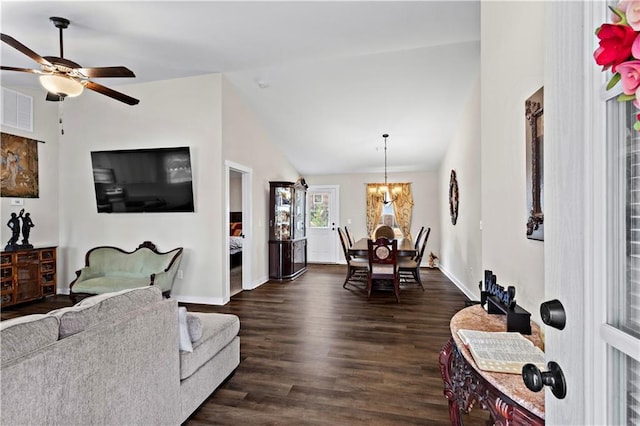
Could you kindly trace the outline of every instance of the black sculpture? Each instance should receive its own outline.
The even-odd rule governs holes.
[[[7,223],[7,226],[12,230],[12,235],[10,239],[7,244],[7,247],[16,246],[19,238],[20,232],[20,219],[16,213],[11,213],[11,217]]]
[[[24,248],[34,248],[29,242],[29,237],[31,228],[36,226],[31,220],[30,213],[27,212],[22,219],[22,242],[21,246]]]
[[[12,235],[10,239],[5,247],[5,251],[17,250],[27,248],[34,248],[29,242],[29,237],[31,228],[36,227],[32,220],[29,213],[25,213],[24,209],[20,210],[19,214],[11,213],[11,217],[7,223],[7,226],[11,229]],[[21,230],[22,232],[22,244],[18,244]]]

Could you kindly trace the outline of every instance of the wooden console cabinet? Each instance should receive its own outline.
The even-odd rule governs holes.
[[[439,358],[441,373],[444,384],[444,394],[448,401],[451,425],[462,425],[461,412],[468,413],[475,404],[490,413],[493,423],[497,425],[544,425],[544,392],[532,392],[527,389],[520,375],[483,371],[478,368],[470,352],[457,335],[458,329],[468,329],[486,331],[506,331],[506,319],[504,315],[489,315],[479,304],[459,311],[452,319],[450,325],[452,336],[448,343],[442,348]],[[525,336],[538,347],[543,348],[539,327],[532,322],[532,334]]]
[[[41,248],[25,249],[11,251],[3,251],[0,255],[1,278],[0,291],[1,306],[5,307],[37,299],[56,294],[57,275],[56,270],[56,247],[45,247]]]

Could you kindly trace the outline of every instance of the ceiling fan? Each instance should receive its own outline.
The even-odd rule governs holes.
[[[85,68],[74,62],[64,58],[63,43],[63,30],[69,26],[70,20],[59,17],[51,17],[50,19],[59,30],[60,50],[60,57],[48,56],[41,56],[7,34],[0,34],[2,41],[31,58],[41,66],[41,70],[33,69],[1,66],[0,69],[7,71],[14,71],[30,73],[39,75],[40,83],[48,91],[46,101],[62,101],[66,96],[73,97],[80,95],[85,87],[89,89],[130,105],[138,104],[139,100],[94,82],[89,78],[120,77],[136,77],[132,71],[123,66]]]

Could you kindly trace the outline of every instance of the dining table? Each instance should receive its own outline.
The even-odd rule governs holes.
[[[398,238],[397,241],[398,257],[411,257],[416,255],[417,251],[411,238],[406,238]],[[369,238],[364,238],[357,240],[348,250],[350,255],[355,256],[359,256],[364,257],[368,256],[368,244],[367,242]]]

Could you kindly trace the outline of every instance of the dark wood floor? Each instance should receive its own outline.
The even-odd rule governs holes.
[[[226,306],[185,305],[192,311],[234,313],[241,319],[241,363],[237,370],[191,417],[186,424],[193,425],[444,425],[449,423],[438,361],[439,351],[450,337],[449,322],[452,315],[464,306],[466,298],[439,270],[423,269],[424,292],[414,284],[402,289],[398,305],[393,292],[375,291],[368,301],[361,287],[342,288],[345,265],[311,265],[308,272],[293,282],[284,283],[270,282],[254,290],[237,294]],[[2,319],[32,313],[40,313],[71,304],[67,296],[56,296],[43,301],[2,310]],[[463,416],[466,425],[481,425],[489,416],[476,407],[470,415]]]

